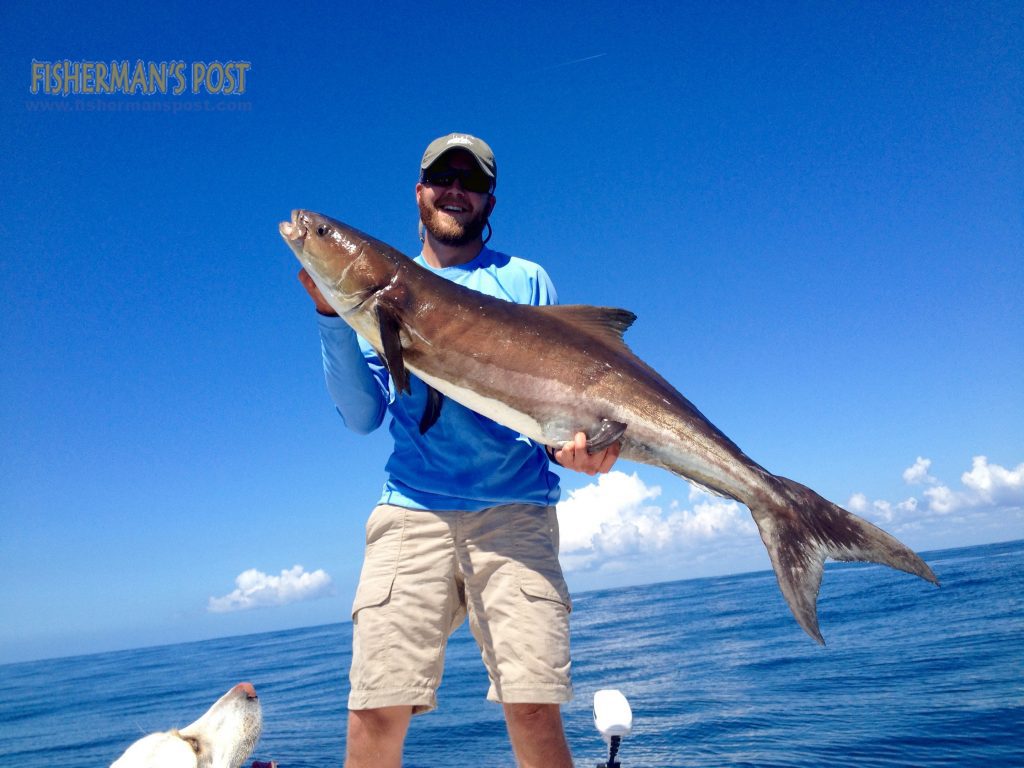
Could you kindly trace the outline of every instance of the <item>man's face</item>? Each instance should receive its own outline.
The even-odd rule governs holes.
[[[416,184],[416,194],[421,219],[428,232],[438,241],[447,245],[463,245],[473,241],[481,235],[496,199],[490,193],[465,190],[460,174],[483,174],[478,165],[468,152],[453,150],[444,155],[427,170],[427,181]],[[431,182],[436,177],[440,182]]]

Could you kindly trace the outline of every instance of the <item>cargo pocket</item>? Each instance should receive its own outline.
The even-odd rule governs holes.
[[[367,533],[363,566],[352,607],[352,619],[363,608],[380,606],[386,603],[390,598],[397,571],[404,536],[405,518],[405,510],[395,507],[381,506],[376,508],[367,523],[366,529]]]
[[[365,581],[361,580],[357,588],[352,607],[351,615],[354,621],[358,612],[364,608],[381,606],[387,602],[390,598],[394,580],[394,572],[389,578],[379,578]]]
[[[521,591],[530,598],[546,600],[559,603],[565,607],[567,611],[571,612],[572,608],[571,598],[566,584],[560,572],[539,572],[521,565],[518,575],[518,585]]]
[[[517,579],[520,590],[529,597],[561,603],[568,611],[572,610],[571,598],[563,576],[558,558],[559,544],[559,531],[555,507],[549,507],[539,515],[536,508],[528,509],[526,516],[517,520],[517,543],[519,564]]]

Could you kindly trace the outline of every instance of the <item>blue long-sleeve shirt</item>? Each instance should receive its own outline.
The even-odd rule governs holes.
[[[552,472],[543,447],[445,397],[438,421],[422,436],[418,427],[426,404],[427,388],[423,382],[410,373],[411,394],[396,395],[390,376],[376,352],[339,317],[318,316],[327,388],[347,428],[364,434],[379,428],[388,412],[392,417],[389,427],[395,447],[385,467],[386,478],[380,502],[417,509],[476,511],[504,503],[554,504],[559,498],[558,476]],[[537,264],[485,248],[474,260],[462,265],[440,269],[431,268],[420,255],[414,261],[446,279],[497,298],[523,304],[542,305],[558,303],[555,290],[546,272]]]

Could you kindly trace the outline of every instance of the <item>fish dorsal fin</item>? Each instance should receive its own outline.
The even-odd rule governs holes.
[[[619,344],[623,344],[623,335],[636,319],[636,315],[631,311],[618,308],[600,307],[588,305],[547,305],[534,308],[555,317],[597,337],[611,340]]]

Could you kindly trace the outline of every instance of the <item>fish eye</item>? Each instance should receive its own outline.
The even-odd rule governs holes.
[[[322,224],[317,227],[316,232],[318,236],[323,237],[327,235],[330,231],[330,228],[326,225]]]

